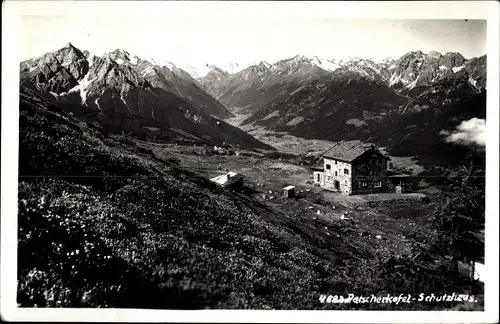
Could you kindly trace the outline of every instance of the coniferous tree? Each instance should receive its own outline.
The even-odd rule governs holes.
[[[483,260],[484,256],[484,234],[485,212],[485,191],[484,172],[482,169],[472,165],[460,168],[456,173],[457,175],[448,179],[450,190],[442,194],[442,203],[437,207],[432,216],[432,224],[437,232],[437,236],[432,244],[432,249],[443,256],[451,256],[451,266],[454,271],[458,271],[458,262],[463,260],[472,261],[472,265],[476,261]]]

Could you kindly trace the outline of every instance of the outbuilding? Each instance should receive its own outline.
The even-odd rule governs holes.
[[[283,194],[285,198],[291,198],[295,197],[295,186],[292,186],[290,185],[284,188],[283,189]]]
[[[211,181],[216,183],[221,186],[229,188],[235,190],[239,190],[243,189],[243,184],[244,176],[240,174],[233,172],[228,172],[228,173],[212,178]]]

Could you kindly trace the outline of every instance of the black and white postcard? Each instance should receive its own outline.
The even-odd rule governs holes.
[[[1,317],[7,321],[300,322],[494,323],[498,321],[498,143],[499,3],[494,1],[381,2],[53,1],[5,1],[2,14],[2,130]]]

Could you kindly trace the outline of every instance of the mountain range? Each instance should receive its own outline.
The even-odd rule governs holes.
[[[476,58],[466,59],[459,53],[448,53],[412,51],[396,59],[388,58],[378,61],[356,57],[339,60],[299,55],[272,63],[262,61],[244,68],[236,63],[222,67],[206,64],[206,72],[186,64],[180,65],[164,60],[145,60],[120,49],[98,56],[68,44],[61,49],[20,63],[22,93],[42,98],[102,125],[110,131],[160,138],[177,138],[193,142],[236,145],[248,148],[273,149],[223,120],[236,114],[248,115],[242,125],[253,125],[273,131],[284,131],[299,137],[335,141],[356,139],[375,142],[388,148],[391,154],[427,158],[445,150],[451,160],[456,161],[455,154],[464,155],[462,149],[444,141],[443,132],[451,132],[463,122],[473,118],[485,119],[486,77],[486,55]]]
[[[21,62],[21,93],[27,96],[42,98],[75,114],[99,123],[112,132],[124,132],[145,137],[168,138],[177,138],[197,143],[206,143],[220,145],[229,144],[249,148],[273,149],[237,128],[226,123],[222,119],[234,116],[221,103],[205,92],[187,72],[174,66],[159,65],[130,55],[127,51],[118,49],[99,57],[69,44],[54,52],[47,53],[40,57]]]
[[[286,89],[277,85],[289,86],[291,82],[300,86],[314,79],[319,79],[324,76],[352,74],[365,77],[373,81],[381,81],[402,94],[414,94],[444,79],[467,76],[469,82],[479,91],[486,88],[486,55],[466,60],[460,53],[448,53],[442,54],[433,50],[427,54],[420,51],[408,52],[398,59],[387,58],[376,63],[374,60],[355,57],[341,60],[329,60],[315,56],[311,58],[300,55],[271,64],[264,61],[232,74],[219,67],[214,67],[204,76],[197,79],[204,89],[231,109],[237,110],[242,109],[246,112],[254,112],[264,105],[268,97],[286,93]],[[261,98],[255,98],[251,103],[248,96],[252,91],[259,94]]]
[[[198,81],[205,90],[216,98],[233,112],[248,115],[242,124],[260,126],[273,131],[284,131],[299,137],[336,141],[353,139],[376,142],[389,148],[391,154],[429,158],[446,150],[448,158],[440,162],[445,163],[456,161],[456,154],[463,155],[463,148],[444,143],[442,132],[451,130],[470,118],[485,118],[486,78],[486,55],[476,58],[466,59],[459,53],[447,53],[414,51],[406,54],[397,59],[387,59],[377,62],[373,60],[353,57],[345,60],[331,60],[314,57],[310,58],[300,55],[271,64],[264,62],[249,67],[235,74],[230,74],[220,69],[214,69]]]

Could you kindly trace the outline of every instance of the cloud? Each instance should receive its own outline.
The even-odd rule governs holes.
[[[485,119],[472,118],[472,119],[466,121],[462,121],[460,125],[457,126],[456,130],[452,132],[444,130],[439,133],[442,135],[446,135],[445,141],[449,143],[454,143],[464,145],[474,145],[485,146],[485,138],[484,134],[486,126],[486,122]]]

